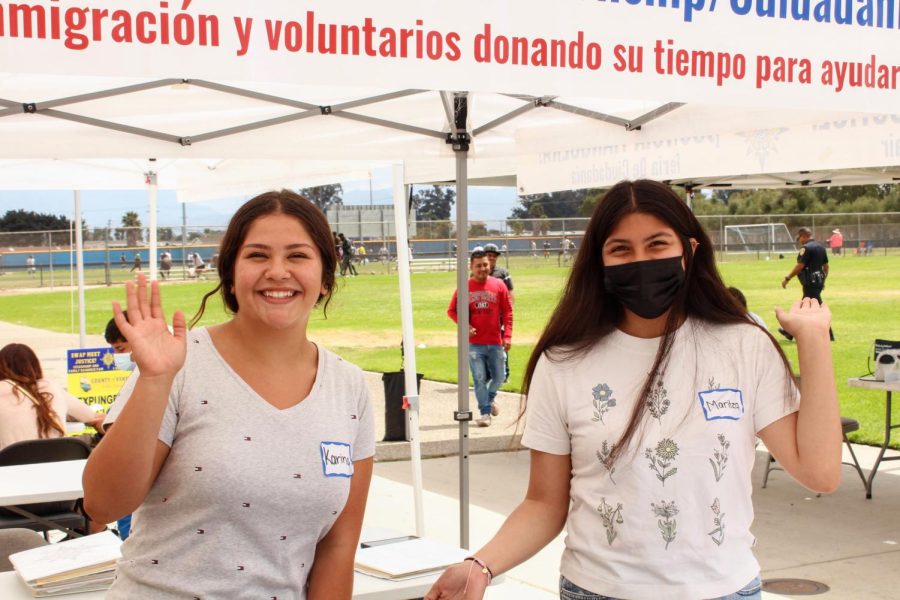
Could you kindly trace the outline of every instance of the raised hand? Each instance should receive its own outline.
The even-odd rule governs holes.
[[[488,584],[488,579],[477,566],[473,566],[472,560],[449,566],[435,583],[424,597],[424,600],[481,600]]]
[[[776,317],[784,329],[799,340],[811,335],[828,334],[831,321],[831,313],[827,306],[814,299],[804,298],[794,303],[788,312],[779,307],[775,308]]]
[[[172,333],[168,329],[163,309],[158,281],[151,282],[148,299],[147,280],[145,275],[139,274],[136,283],[126,282],[127,314],[126,319],[118,302],[113,301],[113,311],[116,324],[131,346],[132,358],[139,368],[142,377],[174,376],[184,364],[186,353],[187,328],[184,314],[179,310],[175,311],[172,321]]]

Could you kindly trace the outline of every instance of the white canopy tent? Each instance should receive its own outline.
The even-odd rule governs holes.
[[[0,159],[58,158],[223,161],[241,171],[241,160],[403,161],[405,182],[456,180],[458,247],[466,248],[467,182],[515,175],[522,193],[605,185],[625,177],[646,176],[690,185],[708,176],[723,184],[748,175],[826,171],[837,185],[837,170],[852,167],[879,182],[895,180],[899,154],[897,104],[896,34],[900,24],[899,0],[878,1],[850,14],[842,2],[793,3],[790,10],[761,2],[590,3],[573,0],[542,10],[526,10],[510,0],[371,3],[349,0],[338,4],[223,0],[212,6],[168,5],[136,0],[124,8],[111,0],[95,0],[87,7],[65,7],[41,0],[30,4],[0,3]],[[461,543],[468,546],[467,479],[468,391],[460,385]],[[467,265],[461,252],[457,271],[460,306],[458,381],[467,381]],[[185,196],[209,190],[209,164],[192,163],[176,168]],[[406,377],[408,395],[415,396],[414,367]],[[853,123],[852,137],[837,123]]]

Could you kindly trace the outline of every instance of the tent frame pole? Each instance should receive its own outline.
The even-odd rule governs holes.
[[[158,250],[157,228],[158,214],[158,206],[157,197],[158,185],[157,172],[154,170],[156,158],[151,158],[148,172],[146,174],[146,181],[148,185],[148,262],[151,282],[157,280],[158,276],[158,266],[157,262]]]
[[[169,78],[146,83],[40,102],[19,103],[0,98],[0,117],[24,113],[36,114],[163,141],[184,146],[318,116],[332,116],[429,137],[444,138],[448,135],[443,132],[353,112],[348,109],[368,106],[395,99],[423,93],[428,90],[412,89],[401,90],[329,105],[320,105],[203,80]],[[54,107],[133,93],[171,85],[192,85],[225,93],[298,109],[302,112],[243,124],[218,130],[186,135],[175,135],[58,110]],[[559,102],[552,96],[535,96],[523,94],[503,94],[527,103],[473,130],[470,136],[477,136],[536,108],[549,108],[624,127],[628,131],[638,130],[645,124],[684,105],[676,102],[666,103],[631,120]],[[447,92],[440,92],[445,111],[449,113]],[[450,115],[447,121],[451,121],[450,136],[455,134]]]
[[[468,95],[464,91],[453,94],[451,132],[447,137],[447,143],[451,145],[455,155],[457,196],[456,209],[457,265],[457,354],[458,408],[453,417],[459,424],[459,474],[460,528],[460,547],[469,549],[469,424],[472,419],[472,413],[469,409],[469,370],[468,361],[469,351],[468,234],[468,192],[467,159],[471,139],[467,131],[468,119]]]
[[[403,343],[404,399],[406,406],[407,436],[410,446],[410,462],[413,485],[416,536],[425,537],[425,530],[421,457],[421,444],[419,420],[420,402],[418,387],[410,269],[409,253],[401,249],[409,247],[408,236],[408,218],[409,208],[407,202],[408,195],[404,185],[404,165],[395,163],[392,167],[395,228],[395,237],[398,248],[397,256],[401,314],[402,337]]]
[[[86,315],[84,298],[85,294],[84,273],[83,240],[83,228],[80,190],[75,190],[73,195],[74,197],[74,208],[76,259],[78,310],[79,334],[79,347],[83,348],[86,347]]]

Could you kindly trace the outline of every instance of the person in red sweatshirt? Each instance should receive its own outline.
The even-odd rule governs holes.
[[[469,301],[469,364],[474,383],[474,388],[480,414],[476,422],[479,427],[488,427],[492,421],[490,416],[500,414],[493,401],[505,377],[504,364],[504,351],[508,351],[511,345],[513,310],[507,287],[501,280],[490,276],[491,266],[483,248],[477,247],[471,252],[470,265],[471,276],[468,281]],[[457,323],[457,294],[455,291],[447,312],[452,320]]]

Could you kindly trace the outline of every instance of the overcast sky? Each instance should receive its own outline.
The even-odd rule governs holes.
[[[128,211],[137,212],[144,224],[148,223],[147,195],[145,191],[126,190],[122,191],[82,191],[82,217],[90,227],[103,227],[111,220],[113,226],[120,224],[122,215]],[[71,218],[73,210],[73,193],[68,191],[0,191],[0,215],[9,210],[24,209],[42,213],[61,215]],[[469,193],[469,220],[495,221],[506,219],[517,202],[516,188],[502,188],[472,187]],[[188,226],[218,226],[227,224],[230,217],[246,198],[241,197],[212,201],[186,204]],[[164,227],[180,226],[182,222],[182,204],[177,202],[174,191],[161,190],[158,194],[158,224]],[[370,197],[368,180],[343,182],[345,204],[369,204]],[[390,173],[385,177],[378,174],[373,178],[371,200],[376,204],[391,204]]]

